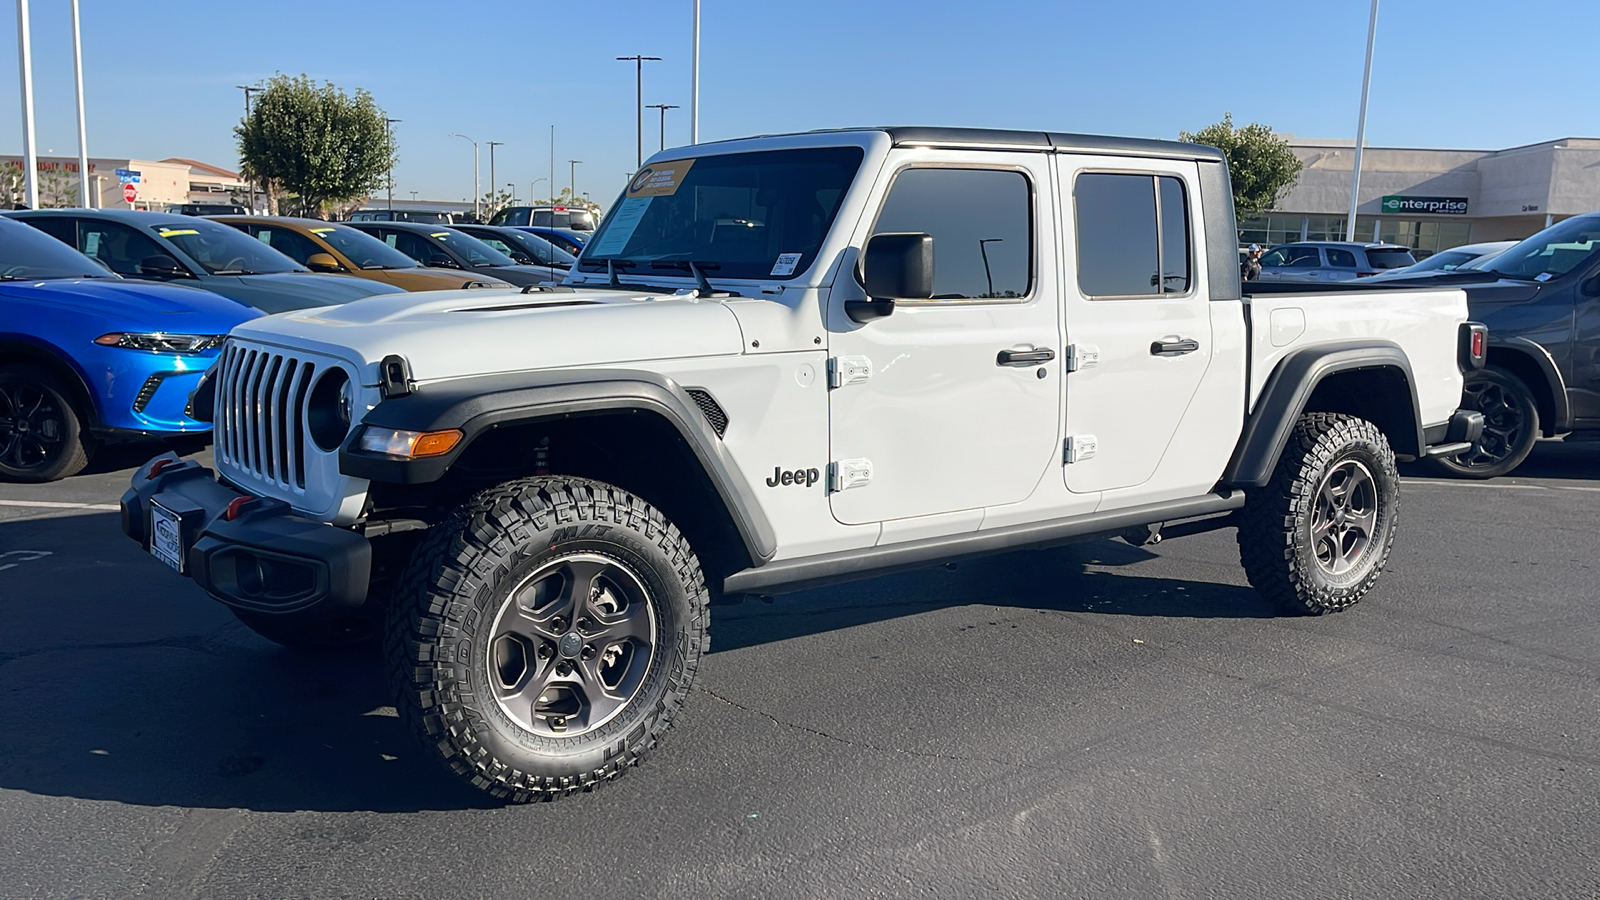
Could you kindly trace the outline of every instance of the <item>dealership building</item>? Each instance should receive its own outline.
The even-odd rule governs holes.
[[[1413,248],[1421,256],[1463,244],[1525,238],[1554,222],[1578,214],[1600,211],[1600,139],[1567,138],[1502,150],[1450,150],[1367,147],[1363,152],[1355,238],[1361,241],[1385,241]],[[1268,214],[1240,222],[1242,244],[1258,243],[1267,246],[1299,240],[1344,241],[1354,157],[1354,141],[1310,140],[1282,134],[1304,167],[1295,185]]]
[[[89,179],[90,205],[99,208],[134,209],[164,211],[167,207],[188,203],[229,203],[231,198],[248,197],[248,186],[237,172],[192,159],[180,158],[149,160],[126,158],[89,158]],[[41,207],[59,207],[83,206],[79,199],[78,161],[76,157],[41,156],[36,158]],[[14,196],[0,198],[7,207],[21,199],[20,175],[23,170],[22,156],[0,155],[0,176],[7,176],[3,186]]]

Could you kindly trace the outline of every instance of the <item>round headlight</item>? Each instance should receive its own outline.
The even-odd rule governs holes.
[[[316,446],[327,452],[333,452],[339,448],[350,431],[353,419],[353,386],[345,370],[334,366],[323,373],[313,387],[307,403],[306,417],[308,430]]]

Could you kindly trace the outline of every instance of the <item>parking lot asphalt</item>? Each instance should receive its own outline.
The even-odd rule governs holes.
[[[1516,476],[1482,484],[1406,475],[1399,541],[1379,587],[1352,611],[1320,618],[1281,617],[1244,585],[1231,529],[1139,549],[1109,541],[997,557],[713,611],[713,650],[678,724],[647,764],[602,791],[552,804],[496,809],[421,757],[391,708],[375,653],[306,659],[268,643],[120,535],[115,504],[140,454],[102,458],[89,473],[48,487],[0,484],[0,897],[611,897],[1600,897],[1600,444],[1545,443]]]

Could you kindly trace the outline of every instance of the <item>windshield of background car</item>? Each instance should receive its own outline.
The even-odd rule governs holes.
[[[342,254],[356,267],[363,270],[418,268],[420,264],[408,256],[391,247],[383,241],[349,226],[332,224],[325,226],[315,226],[308,229]]]
[[[1479,254],[1471,251],[1447,250],[1435,254],[1409,268],[1413,272],[1442,271],[1451,271],[1472,260],[1478,258]]]
[[[531,256],[537,264],[570,268],[576,261],[576,257],[545,239],[530,233],[508,229],[503,232],[497,233],[497,237]]]
[[[1567,220],[1542,231],[1510,248],[1487,264],[1478,268],[1516,279],[1542,281],[1561,276],[1578,267],[1600,250],[1600,217],[1584,217]]]
[[[1405,268],[1416,264],[1416,260],[1408,250],[1402,249],[1367,249],[1366,254],[1368,261],[1372,268],[1382,270]]]
[[[80,278],[112,278],[116,277],[91,259],[54,237],[29,225],[10,220],[0,219],[0,281],[23,281]]]
[[[513,259],[466,233],[450,229],[441,228],[429,233],[429,239],[437,243],[448,247],[474,267],[512,266],[517,264]]]
[[[637,274],[669,266],[651,264],[693,261],[714,278],[789,279],[807,270],[814,260],[865,155],[861,148],[847,147],[752,152],[655,163],[641,169],[580,255],[580,267],[605,269],[607,260],[629,261]]]
[[[149,226],[157,235],[171,242],[211,275],[242,275],[308,271],[290,258],[245,233],[226,225],[202,219],[174,220]]]

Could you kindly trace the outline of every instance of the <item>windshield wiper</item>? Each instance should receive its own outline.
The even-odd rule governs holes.
[[[704,274],[704,270],[717,270],[721,268],[719,264],[712,262],[699,262],[691,260],[656,260],[651,262],[651,267],[657,269],[668,269],[687,270],[693,275],[702,294],[710,295],[714,291]]]

